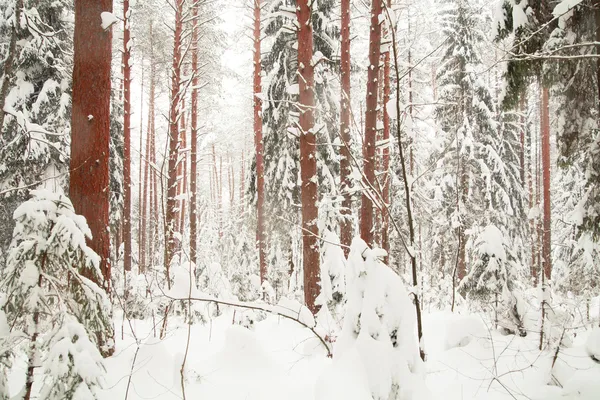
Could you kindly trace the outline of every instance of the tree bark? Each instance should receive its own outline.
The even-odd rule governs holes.
[[[123,187],[124,187],[123,233],[124,247],[124,271],[131,271],[132,261],[132,244],[131,221],[131,92],[130,88],[131,80],[131,72],[130,61],[131,57],[130,28],[130,19],[131,13],[129,5],[129,0],[124,0],[123,7],[123,19],[124,23],[123,42],[123,66],[124,110],[124,157],[123,161],[124,181]]]
[[[385,144],[382,151],[382,168],[383,172],[382,199],[387,206],[390,207],[390,177],[389,173],[390,155],[390,120],[388,112],[388,103],[390,99],[390,94],[391,90],[390,83],[390,52],[389,48],[384,57],[384,71],[383,94],[383,140]],[[383,211],[381,225],[381,246],[388,254],[383,261],[387,264],[389,261],[390,244],[389,241],[389,214]],[[391,8],[391,0],[387,0],[387,9]],[[409,76],[409,91],[410,89],[410,74]],[[387,21],[388,26],[391,23]]]
[[[369,62],[366,101],[365,128],[363,151],[363,165],[365,180],[365,189],[362,196],[360,230],[360,234],[362,238],[368,245],[373,246],[373,226],[374,218],[373,203],[369,194],[376,185],[375,178],[375,152],[377,125],[378,86],[380,55],[381,33],[381,26],[379,22],[379,17],[382,12],[382,7],[381,0],[372,0],[369,48]]]
[[[542,116],[543,120],[542,141],[543,199],[543,226],[542,249],[542,269],[544,274],[545,280],[550,280],[552,268],[551,251],[551,225],[550,180],[550,133],[549,110],[549,92],[548,88],[544,86],[542,90]]]
[[[168,288],[170,289],[171,285],[170,278],[170,267],[178,247],[178,239],[176,239],[176,231],[178,230],[177,219],[177,199],[176,201],[178,178],[179,134],[179,124],[181,100],[180,86],[181,76],[181,51],[183,8],[184,0],[177,0],[175,6],[175,22],[174,39],[173,58],[171,74],[171,86],[169,120],[169,142],[168,165],[167,191],[165,228],[165,236],[166,240],[165,249],[165,270]]]
[[[526,127],[525,122],[525,96],[526,95],[522,94],[520,100],[520,151],[519,155],[520,159],[520,177],[522,186],[524,189],[526,184],[525,179],[525,131]]]
[[[111,67],[111,29],[102,30],[99,17],[102,12],[112,12],[112,0],[103,0],[91,1],[75,0],[75,16],[73,68],[71,138],[70,181],[69,195],[76,212],[85,217],[93,235],[88,245],[101,257],[100,267],[104,281],[102,285],[95,276],[84,271],[84,275],[109,290],[111,274],[110,261],[109,210],[109,166]]]
[[[180,149],[180,161],[178,171],[178,183],[179,190],[178,197],[180,197],[178,211],[178,221],[179,229],[178,229],[182,236],[182,241],[183,239],[185,226],[186,212],[186,201],[185,197],[187,193],[187,160],[188,156],[187,147],[187,129],[185,119],[184,101],[182,104],[181,117],[181,125],[180,136],[181,140]]]
[[[191,139],[190,162],[190,217],[190,258],[193,263],[197,265],[197,148],[198,126],[198,87],[199,83],[198,52],[198,6],[195,2],[193,6],[192,39],[192,57],[191,66],[193,76],[191,98]]]
[[[300,160],[301,186],[302,220],[304,283],[304,295],[306,305],[313,314],[319,311],[315,301],[320,291],[319,279],[320,271],[320,259],[318,237],[318,209],[317,205],[318,193],[316,152],[316,135],[314,131],[314,66],[312,62],[313,50],[313,30],[311,18],[312,14],[311,0],[299,0],[297,4],[298,34],[298,70],[300,121]]]
[[[150,164],[153,163],[154,143],[154,112],[155,90],[155,75],[153,43],[153,21],[150,21],[150,60],[151,64],[150,77],[149,103],[147,132],[145,156],[143,160],[143,176],[143,184],[141,192],[140,245],[140,258],[139,273],[145,273],[148,262],[152,265],[153,240],[152,236],[153,228],[155,222],[151,216],[154,205],[151,197],[154,189],[151,187],[149,191],[149,186],[153,185],[153,178],[154,170],[150,168]],[[149,244],[148,252],[146,249],[147,244]],[[149,236],[151,240],[147,240]],[[150,210],[148,206],[150,203]]]
[[[261,70],[261,13],[260,0],[254,0],[254,24],[253,37],[254,43],[253,66],[253,80],[254,124],[254,136],[256,167],[257,205],[257,225],[256,238],[259,255],[259,267],[261,284],[267,280],[267,274],[265,222],[265,209],[264,202],[265,198],[264,189],[264,162],[262,128],[262,101],[259,95],[262,93]]]
[[[353,233],[351,215],[352,200],[349,192],[351,183],[350,180],[351,169],[350,160],[351,155],[350,150],[351,139],[350,130],[350,95],[351,85],[350,81],[351,75],[350,48],[350,0],[341,0],[341,100],[340,123],[340,134],[343,142],[340,151],[340,191],[343,197],[341,213],[342,217],[340,223],[340,240],[343,247],[344,255],[348,258]]]

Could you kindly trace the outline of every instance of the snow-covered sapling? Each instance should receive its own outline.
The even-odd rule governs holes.
[[[506,244],[503,233],[494,225],[488,225],[474,242],[477,249],[478,258],[460,284],[459,290],[467,294],[468,298],[475,301],[484,308],[491,306],[494,313],[494,320],[496,328],[501,323],[500,318],[503,313],[508,316],[508,321],[512,321],[512,326],[504,326],[511,331],[518,330],[521,335],[525,335],[519,311],[518,297],[513,294],[514,284],[516,280],[514,267],[507,256]]]
[[[91,398],[100,383],[104,371],[101,352],[111,354],[113,346],[113,335],[110,317],[110,304],[104,290],[95,283],[102,276],[99,268],[100,258],[86,243],[91,234],[84,217],[75,214],[72,204],[66,196],[43,190],[32,191],[32,197],[15,210],[14,219],[16,224],[5,267],[1,271],[0,290],[8,296],[3,308],[12,335],[18,335],[27,352],[26,380],[23,398],[28,400],[32,395],[34,380],[40,380],[38,399],[56,399]],[[33,371],[40,367],[44,370],[42,374]]]

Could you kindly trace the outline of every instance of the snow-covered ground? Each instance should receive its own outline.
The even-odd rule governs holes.
[[[425,314],[426,346],[428,357],[424,372],[426,385],[433,399],[583,399],[596,400],[600,398],[600,365],[592,360],[589,353],[596,351],[600,340],[600,329],[581,329],[575,338],[573,346],[560,349],[555,365],[551,368],[555,352],[538,352],[538,335],[529,335],[524,338],[512,335],[505,336],[487,326],[479,316],[464,316],[443,312]],[[312,333],[295,322],[274,315],[256,324],[252,330],[233,324],[233,310],[229,309],[209,323],[192,325],[184,381],[187,399],[252,400],[311,399],[370,400],[369,392],[361,382],[362,377],[349,364],[332,372],[333,360],[326,357],[326,352]],[[124,340],[121,339],[121,318],[116,317],[117,353],[105,361],[108,373],[101,399],[124,399],[129,384],[127,399],[182,399],[180,367],[184,358],[188,333],[187,326],[174,317],[169,322],[170,329],[164,341],[154,338],[151,321],[130,321],[141,344],[139,350],[128,323],[124,325]],[[133,369],[131,383],[128,377]]]

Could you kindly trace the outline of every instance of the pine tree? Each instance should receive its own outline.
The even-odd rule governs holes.
[[[112,12],[112,1],[104,0],[90,4],[78,0],[75,5],[74,59],[71,126],[71,148],[69,196],[77,212],[86,217],[91,230],[93,239],[89,244],[101,258],[101,268],[105,287],[109,288],[111,273],[109,257],[110,251],[110,240],[107,229],[109,222],[109,193],[106,189],[109,185],[110,100],[111,83],[110,78],[111,50],[111,26],[105,28],[98,23],[98,15]]]
[[[379,73],[381,38],[381,30],[382,0],[372,0],[370,15],[369,62],[367,82],[366,99],[365,128],[363,150],[363,172],[365,181],[364,183],[365,187],[362,196],[360,216],[360,234],[362,239],[367,243],[372,246],[374,245],[374,232],[375,228],[374,207],[373,201],[375,197],[374,193],[378,188],[376,184],[375,175],[376,160],[375,157],[375,149],[377,138],[378,105]]]
[[[278,260],[277,264],[294,261],[287,256],[292,254],[292,244],[289,240],[290,226],[299,225],[299,214],[297,206],[300,202],[300,161],[299,142],[301,131],[298,126],[300,113],[295,105],[299,96],[297,30],[295,1],[277,0],[268,6],[269,21],[263,31],[270,38],[263,43],[272,43],[262,60],[262,67],[266,77],[263,82],[263,142],[265,186],[265,208],[273,211],[264,223],[270,233],[268,240],[267,259],[276,254],[275,249],[282,249],[281,254],[285,254],[286,260]],[[318,199],[334,195],[337,190],[336,178],[338,174],[337,156],[333,146],[339,127],[337,119],[338,100],[334,90],[332,70],[335,66],[333,56],[337,50],[336,40],[339,36],[339,29],[332,20],[334,2],[329,0],[313,3],[311,18],[313,28],[314,72],[315,77],[314,92],[315,105],[314,112],[314,128],[316,140],[316,160],[319,185]],[[319,215],[326,225],[337,225],[338,211],[322,208]],[[256,158],[252,162],[250,184],[248,190],[252,201],[256,201]]]

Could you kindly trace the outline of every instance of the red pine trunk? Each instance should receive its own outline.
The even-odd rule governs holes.
[[[124,28],[123,39],[123,66],[124,110],[124,157],[123,161],[124,181],[123,187],[124,187],[123,233],[124,247],[124,267],[125,271],[131,271],[132,259],[132,254],[131,213],[131,92],[130,88],[131,84],[131,73],[130,60],[131,56],[130,47],[130,15],[129,0],[124,0],[123,7]]]
[[[261,79],[261,29],[260,0],[254,0],[254,28],[253,37],[254,41],[253,70],[253,89],[254,93],[253,97],[254,107],[254,137],[256,165],[257,207],[257,228],[256,237],[259,255],[259,267],[261,284],[267,280],[267,273],[265,224],[264,164],[262,126],[262,102],[260,96],[262,92]]]
[[[104,287],[109,291],[111,274],[110,264],[109,208],[109,162],[111,70],[111,29],[103,30],[99,19],[101,12],[112,12],[112,0],[87,1],[75,0],[75,18],[73,67],[71,139],[70,180],[69,195],[76,212],[86,218],[93,237],[89,242],[90,247],[101,257],[100,267],[103,275]]]
[[[542,246],[542,268],[545,279],[550,280],[552,268],[551,251],[551,225],[550,180],[550,134],[549,111],[549,90],[545,86],[542,91],[542,116],[543,120],[542,143],[542,151],[543,197],[543,223]]]
[[[178,245],[176,237],[176,231],[178,230],[177,219],[177,203],[176,199],[177,191],[177,181],[179,146],[179,123],[181,100],[180,88],[181,66],[181,40],[182,36],[183,0],[177,0],[176,5],[173,58],[171,77],[171,87],[169,121],[169,142],[168,165],[167,194],[166,208],[165,231],[166,244],[165,249],[165,262],[167,283],[169,290],[171,286],[170,277],[170,267],[175,255]]]
[[[198,124],[197,111],[198,113],[198,89],[199,81],[198,76],[199,72],[198,67],[198,7],[196,3],[193,7],[192,38],[192,57],[191,66],[193,76],[191,98],[191,127],[190,176],[190,236],[190,258],[193,263],[197,264],[197,146]]]
[[[184,116],[184,110],[182,110],[182,118],[181,116],[182,125],[180,133],[181,138],[179,174],[178,172],[180,183],[180,190],[179,194],[181,199],[179,202],[179,231],[183,237],[184,232],[186,215],[186,201],[185,197],[187,193],[187,160],[188,156],[187,147],[187,131]]]
[[[153,180],[154,170],[150,168],[150,164],[153,163],[154,155],[154,112],[155,90],[155,78],[153,44],[153,26],[151,20],[150,27],[150,57],[151,63],[148,120],[145,156],[143,162],[143,179],[143,187],[141,201],[141,219],[140,224],[141,228],[140,237],[140,265],[139,269],[140,273],[144,273],[148,263],[152,265],[153,240],[156,240],[152,236],[154,222],[150,216],[154,206],[150,196],[156,188],[152,188],[148,191],[148,186],[153,184]],[[146,247],[149,243],[149,250],[147,254]],[[148,208],[148,204],[150,204],[150,210]],[[149,236],[151,240],[147,240]]]
[[[350,129],[350,92],[351,86],[350,81],[351,75],[350,52],[350,0],[341,0],[341,103],[340,126],[340,133],[342,141],[342,146],[340,150],[340,190],[343,197],[341,213],[342,217],[340,224],[340,240],[346,257],[348,256],[353,233],[351,219],[350,220],[352,203],[351,197],[349,193],[351,168],[350,161],[351,156],[350,151],[350,144],[351,140]]]
[[[298,71],[300,119],[300,158],[303,252],[304,282],[304,293],[306,306],[314,313],[319,309],[314,303],[320,291],[319,279],[320,269],[320,259],[318,239],[318,209],[317,205],[318,193],[316,151],[316,136],[313,130],[314,126],[313,108],[315,104],[314,99],[314,67],[312,63],[313,49],[313,35],[310,0],[299,0],[297,4],[297,18],[299,23],[298,34]]]
[[[378,84],[381,34],[381,26],[379,22],[379,16],[382,12],[382,5],[380,0],[372,0],[370,36],[369,43],[369,62],[367,88],[365,122],[365,130],[363,152],[363,165],[366,189],[362,196],[360,230],[360,234],[363,240],[372,247],[373,243],[373,227],[374,219],[373,204],[369,194],[375,186],[375,152],[377,125]]]
[[[385,144],[382,151],[382,167],[383,173],[382,198],[386,206],[390,206],[390,176],[389,172],[390,154],[390,120],[387,108],[387,105],[390,99],[390,51],[385,53],[384,59],[383,116],[383,140]],[[389,254],[390,250],[389,235],[389,216],[387,210],[384,209],[382,214],[381,229],[381,247]],[[387,5],[389,8],[391,5],[391,0],[388,0]],[[384,262],[388,262],[389,256],[387,256]]]

